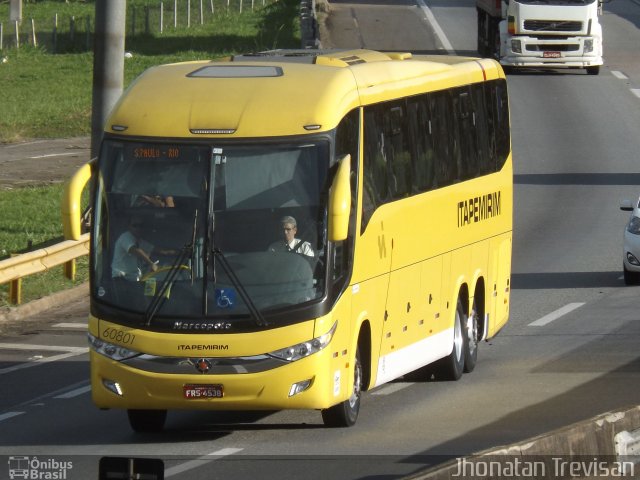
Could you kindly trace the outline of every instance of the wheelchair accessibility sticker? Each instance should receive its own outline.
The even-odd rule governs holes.
[[[226,289],[220,289],[216,288],[215,292],[216,304],[219,308],[226,309],[235,307],[236,303],[236,293],[234,289],[224,288]]]

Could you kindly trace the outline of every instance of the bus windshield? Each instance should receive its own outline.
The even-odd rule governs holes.
[[[108,139],[103,143],[96,192],[93,243],[93,295],[98,301],[139,316],[141,322],[159,325],[171,318],[244,318],[322,298],[325,290],[326,218],[326,179],[329,166],[329,142],[214,145],[195,145],[133,142]]]

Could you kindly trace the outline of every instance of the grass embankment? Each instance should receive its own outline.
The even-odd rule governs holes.
[[[36,2],[24,2],[19,48],[16,48],[14,27],[9,21],[9,1],[0,1],[0,21],[3,25],[3,48],[0,55],[0,143],[10,143],[35,138],[57,138],[90,135],[93,62],[91,35],[87,35],[86,25],[94,25],[94,2],[41,0]],[[255,1],[253,7],[251,0],[208,0],[203,2],[202,24],[200,14],[200,1],[191,0],[190,21],[187,0],[178,0],[177,27],[174,27],[173,1],[164,1],[163,33],[160,33],[160,0],[128,0],[125,50],[133,55],[125,61],[124,88],[144,70],[154,65],[191,60],[213,59],[237,53],[279,48],[298,48],[300,44],[299,21],[299,0]],[[0,190],[0,259],[25,250],[30,243],[34,248],[62,237],[60,214],[61,185]],[[23,283],[23,303],[74,285],[63,278],[60,267],[49,273],[27,277]],[[77,283],[87,280],[87,260],[79,261]],[[0,287],[0,307],[8,305],[8,284]],[[31,18],[36,26],[37,46],[32,45]],[[54,18],[58,15],[57,35],[53,35]],[[69,31],[72,16],[75,20],[74,32]]]

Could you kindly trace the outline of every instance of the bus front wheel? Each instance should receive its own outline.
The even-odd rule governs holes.
[[[167,412],[166,410],[131,410],[127,410],[129,420],[131,427],[135,432],[144,433],[160,432],[163,428],[166,420]]]
[[[363,373],[359,347],[356,351],[354,370],[354,378],[353,391],[350,397],[346,400],[332,407],[325,409],[321,412],[324,425],[328,427],[348,427],[355,424],[359,413],[362,389],[363,377]]]

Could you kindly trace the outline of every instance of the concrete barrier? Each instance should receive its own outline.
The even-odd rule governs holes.
[[[620,410],[609,412],[512,445],[497,447],[463,458],[459,458],[408,477],[407,480],[431,480],[474,479],[528,478],[537,480],[550,479],[640,478],[640,405]]]

